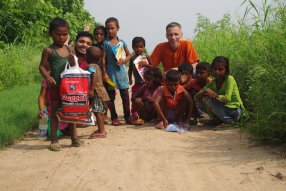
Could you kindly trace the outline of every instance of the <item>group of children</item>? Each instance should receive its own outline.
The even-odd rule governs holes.
[[[117,37],[117,33],[119,29],[119,21],[115,18],[111,17],[106,20],[105,27],[99,26],[94,29],[94,38],[97,43],[89,47],[86,51],[86,61],[88,64],[86,70],[91,72],[89,90],[89,103],[95,116],[98,129],[91,134],[89,138],[105,138],[107,134],[104,127],[108,107],[111,115],[111,124],[115,126],[121,125],[116,110],[115,103],[116,90],[118,88],[122,101],[124,117],[126,124],[141,125],[146,121],[153,120],[157,122],[156,128],[165,129],[169,123],[175,122],[185,124],[191,124],[196,125],[200,116],[199,110],[208,113],[214,120],[214,124],[226,123],[222,128],[232,126],[234,127],[241,114],[242,105],[236,84],[232,76],[229,75],[229,62],[227,58],[223,57],[219,57],[215,58],[211,65],[206,62],[197,63],[195,76],[193,76],[193,68],[191,64],[187,63],[182,63],[176,71],[174,69],[167,71],[164,80],[160,69],[153,67],[152,61],[148,55],[144,53],[145,45],[145,40],[141,37],[135,37],[132,42],[132,47],[134,51],[133,57],[129,51],[125,42]],[[53,40],[53,44],[47,47],[43,50],[42,57],[39,69],[47,85],[42,86],[50,90],[41,93],[40,95],[49,94],[46,101],[47,107],[51,106],[49,113],[51,120],[51,144],[47,147],[53,151],[59,151],[61,150],[56,133],[58,126],[58,120],[55,114],[57,110],[61,107],[61,100],[59,88],[60,84],[60,74],[64,69],[67,59],[72,66],[75,65],[74,54],[73,48],[65,44],[68,38],[69,25],[64,19],[56,18],[50,22],[49,29],[49,34]],[[72,146],[79,147],[84,145],[84,141],[77,138],[76,123],[68,123],[69,135],[71,136]],[[125,57],[117,60],[114,54],[113,49],[119,42],[122,43],[125,53]],[[147,68],[142,77],[133,63],[138,56],[143,56],[147,59],[139,63],[140,67]],[[132,107],[130,113],[130,108],[129,85],[132,85]],[[39,107],[40,111],[38,117],[41,119],[44,101],[39,101]],[[116,88],[106,83],[109,79],[116,85]],[[125,64],[130,61],[128,73],[127,74]],[[211,72],[214,77],[213,82],[210,77]],[[218,104],[220,109],[215,109]],[[193,116],[194,120],[190,121]]]

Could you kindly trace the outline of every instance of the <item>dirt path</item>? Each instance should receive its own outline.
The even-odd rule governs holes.
[[[125,125],[118,127],[107,125],[108,137],[104,139],[89,140],[88,137],[97,127],[78,128],[79,137],[86,140],[86,146],[81,148],[70,147],[70,137],[62,137],[60,141],[63,148],[62,152],[52,152],[47,149],[48,141],[38,141],[36,132],[33,132],[20,142],[0,152],[0,190],[22,191],[67,190],[83,191],[88,190],[111,191],[118,190],[135,191],[181,190],[192,190],[196,191],[205,190],[245,190],[249,191],[256,190],[286,190],[286,156],[285,149],[253,147],[254,143],[250,143],[247,133],[241,135],[235,130],[216,132],[202,125],[191,127],[190,132],[183,134],[169,133],[154,129],[153,122],[140,127]],[[118,108],[121,109],[121,105],[118,101]]]

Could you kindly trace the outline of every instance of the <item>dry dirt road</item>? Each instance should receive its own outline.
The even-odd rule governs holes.
[[[90,140],[87,137],[97,128],[93,126],[78,129],[79,137],[86,141],[86,146],[78,148],[71,147],[69,137],[61,137],[60,143],[64,149],[60,152],[52,152],[47,149],[48,141],[38,141],[36,132],[31,132],[21,141],[0,152],[0,191],[10,190],[15,191],[59,191],[70,190],[79,191],[114,191],[118,190],[133,191],[186,191],[221,191],[225,190],[252,191],[266,191],[286,191],[286,152],[284,147],[274,148],[258,146],[255,142],[250,142],[249,135],[245,133],[241,134],[236,130],[220,131],[213,131],[212,128],[200,125],[191,127],[190,131],[184,134],[168,133],[154,128],[155,124],[149,123],[139,127],[124,124],[118,128],[107,124],[106,128],[108,133],[107,138]],[[117,98],[119,113],[122,113],[121,105]]]

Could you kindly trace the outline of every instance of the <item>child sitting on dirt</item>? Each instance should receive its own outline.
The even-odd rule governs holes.
[[[185,89],[185,90],[189,91],[190,90],[192,77],[193,71],[193,66],[189,63],[181,63],[183,64],[179,65],[178,70],[179,71],[181,76],[180,85],[184,87]]]
[[[152,67],[152,62],[147,54],[144,53],[145,45],[145,39],[141,37],[134,37],[132,41],[132,47],[135,53],[135,55],[131,58],[128,71],[129,81],[129,85],[133,85],[132,74],[133,73],[135,83],[134,84],[132,87],[132,98],[138,90],[145,84],[144,81],[138,71],[134,64],[135,59],[139,56],[146,56],[147,62],[144,60],[139,62],[139,66],[142,67],[146,67],[150,68],[151,65]],[[138,118],[138,115],[134,100],[135,99],[131,99],[132,104],[131,109],[131,114],[136,118]]]
[[[161,71],[157,68],[154,68],[147,70],[144,74],[145,83],[132,97],[131,101],[135,102],[134,103],[139,116],[139,120],[138,118],[134,125],[143,125],[145,120],[149,121],[156,118],[157,114],[153,107],[153,104],[156,97],[161,88],[161,84],[163,77]]]
[[[199,62],[196,67],[196,79],[192,79],[192,77],[188,83],[184,84],[186,86],[183,86],[189,93],[194,100],[194,98],[195,94],[199,92],[202,88],[211,81],[210,74],[211,67],[209,63],[207,62]],[[190,121],[190,125],[197,125],[198,123],[198,118],[202,118],[203,117],[203,113],[197,109],[196,105],[194,105],[194,109],[193,113],[194,119]],[[184,64],[180,65],[178,69],[179,71],[183,69],[179,68]]]
[[[181,77],[179,71],[171,69],[172,70],[167,71],[166,76],[166,84],[162,87],[157,96],[154,102],[154,107],[156,111],[158,116],[161,118],[162,122],[155,127],[163,130],[167,127],[169,122],[177,122],[185,124],[188,124],[192,115],[193,107],[194,107],[194,103],[191,97],[187,91],[180,85],[179,86]]]
[[[88,47],[86,54],[86,60],[88,64],[88,68],[87,69],[91,74],[91,81],[89,89],[89,98],[91,98],[92,111],[94,114],[96,118],[98,127],[98,130],[94,131],[89,138],[89,139],[100,138],[105,138],[106,134],[104,126],[104,113],[106,112],[106,108],[109,100],[110,100],[106,90],[103,84],[101,67],[99,67],[98,62],[100,62],[102,51],[97,47],[93,46],[89,48]]]

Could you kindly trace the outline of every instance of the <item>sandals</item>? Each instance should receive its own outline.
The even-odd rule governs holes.
[[[71,146],[75,147],[79,147],[84,146],[84,141],[83,141],[79,139],[75,139],[77,140],[73,140]]]
[[[189,125],[197,125],[199,121],[198,119],[193,119],[195,120],[190,120]]]
[[[126,123],[126,124],[133,125],[134,125],[135,122],[137,118],[137,116],[129,116],[129,117],[126,121],[125,119]],[[136,118],[136,119],[135,120],[135,118]]]
[[[93,133],[92,133],[89,138],[90,139],[102,138],[106,138],[106,132],[105,134]]]
[[[62,148],[61,147],[59,143],[51,143],[47,148],[51,151],[61,151]]]
[[[159,122],[155,127],[157,129],[165,129],[163,123],[163,121]]]
[[[231,129],[235,128],[239,128],[239,125],[236,125],[235,123],[233,124],[223,124],[219,125],[214,128],[213,129],[213,130],[218,131]]]
[[[97,130],[92,133],[93,134],[99,134],[99,130]],[[105,135],[107,135],[107,132],[105,132]]]
[[[121,124],[119,120],[117,119],[113,119],[111,123],[113,126],[120,126]]]
[[[210,121],[206,121],[204,124],[204,126],[216,126],[219,124],[217,123],[213,120],[208,120]]]
[[[134,123],[135,126],[139,126],[144,125],[145,121],[142,119],[137,119]]]

